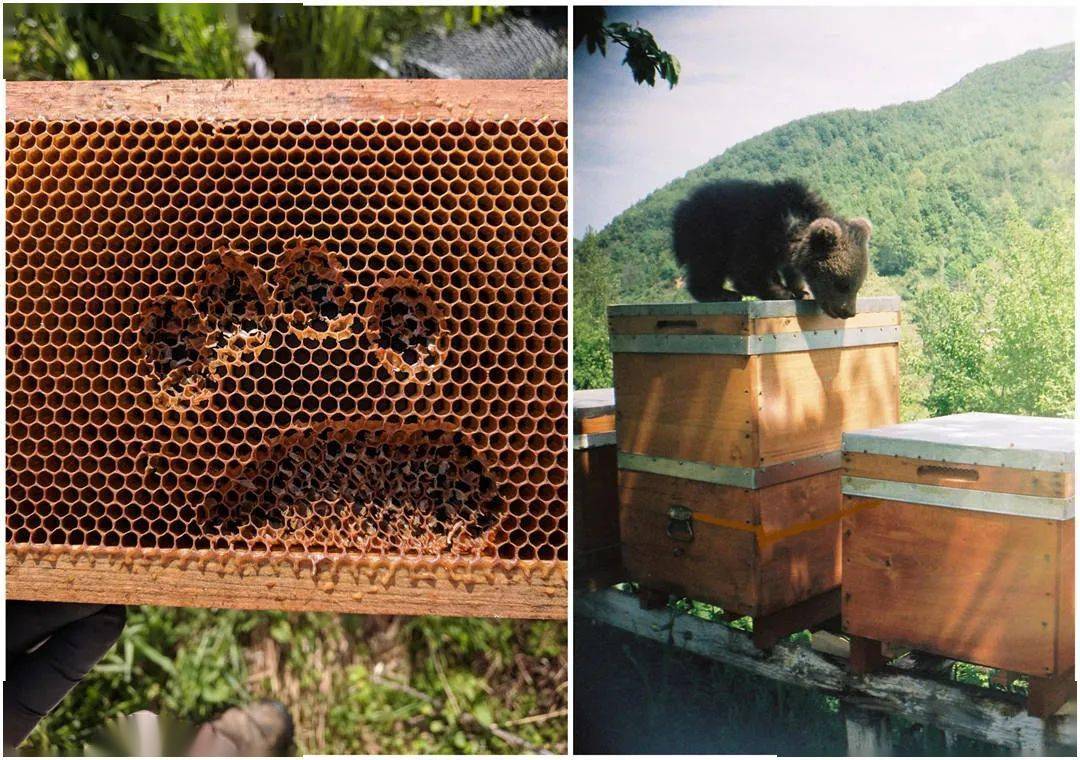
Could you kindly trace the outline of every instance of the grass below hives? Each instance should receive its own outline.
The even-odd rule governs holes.
[[[321,613],[295,613],[132,607],[121,639],[89,676],[39,725],[21,749],[28,754],[80,754],[102,724],[114,717],[145,708],[195,722],[210,719],[229,706],[260,698],[275,698],[285,703],[296,721],[296,750],[302,753],[508,753],[546,749],[558,753],[566,751],[567,664],[565,623],[556,622],[504,621],[433,617],[343,616]],[[497,726],[495,733],[480,724]]]

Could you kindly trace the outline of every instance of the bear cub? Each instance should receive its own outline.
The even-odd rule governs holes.
[[[739,300],[743,294],[766,300],[810,298],[807,285],[825,313],[835,318],[848,318],[856,314],[856,296],[868,270],[868,243],[872,229],[869,221],[859,218],[848,220],[835,216],[828,205],[801,182],[790,180],[770,184],[736,180],[722,180],[703,185],[675,208],[673,225],[675,259],[685,268],[688,292],[699,301]]]

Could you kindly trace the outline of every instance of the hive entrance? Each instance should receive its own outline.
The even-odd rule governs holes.
[[[434,556],[449,551],[464,555],[481,555],[490,544],[483,536],[496,524],[501,510],[494,479],[465,435],[430,430],[395,434],[354,425],[338,425],[286,437],[271,448],[268,458],[245,468],[221,493],[210,496],[207,505],[211,526],[223,548],[230,546],[230,536],[263,542],[265,548],[276,549],[296,544],[326,551],[354,551]]]

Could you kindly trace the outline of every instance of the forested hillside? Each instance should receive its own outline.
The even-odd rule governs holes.
[[[905,414],[942,413],[974,407],[1059,414],[1072,410],[1072,262],[1074,45],[1036,51],[980,68],[933,98],[869,111],[837,111],[795,121],[739,144],[646,197],[575,246],[575,385],[589,388],[611,382],[603,305],[614,301],[688,300],[670,249],[670,220],[673,207],[700,183],[717,178],[802,178],[829,200],[840,214],[868,216],[875,226],[870,255],[877,274],[863,292],[897,292],[904,296],[917,330],[909,329],[905,360]],[[1042,284],[1051,290],[1038,299],[1042,316],[1027,327],[1050,330],[1069,368],[1038,366],[1066,385],[1034,409],[1005,403],[1006,387],[969,396],[946,383],[1000,382],[987,376],[1003,347],[992,323],[997,310],[1010,308],[998,290],[1012,274],[999,264],[1008,253],[1011,266],[1042,271]],[[957,311],[981,314],[967,353],[948,381],[940,373],[950,358],[923,352],[953,347],[955,340],[939,339],[940,316]],[[1017,261],[1017,251],[1027,250],[1030,258]],[[969,298],[966,308],[952,301]]]

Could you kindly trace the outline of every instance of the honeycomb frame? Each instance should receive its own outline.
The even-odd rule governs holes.
[[[293,81],[8,83],[6,132],[7,356],[7,586],[9,599],[379,613],[565,618],[568,538],[568,161],[565,81]]]

